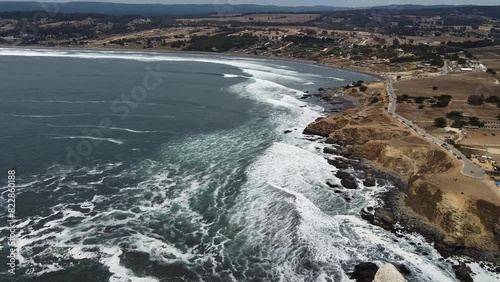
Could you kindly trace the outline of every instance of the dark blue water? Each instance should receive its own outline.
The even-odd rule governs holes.
[[[440,255],[419,237],[411,235],[396,244],[394,235],[364,222],[358,215],[363,206],[376,203],[373,196],[387,188],[388,183],[369,188],[335,194],[325,183],[339,181],[321,154],[323,144],[305,140],[301,133],[304,127],[322,114],[323,109],[298,99],[305,90],[344,85],[354,80],[372,80],[365,75],[299,63],[197,55],[117,52],[0,49],[0,122],[3,134],[0,138],[2,171],[15,168],[18,183],[16,205],[18,264],[15,277],[1,268],[0,280],[5,281],[346,281],[354,265],[360,261],[403,262],[417,275],[408,278],[413,281],[453,281],[453,274],[448,265],[435,261]],[[429,256],[423,258],[409,241],[421,241]],[[7,222],[4,186],[0,221]],[[7,265],[8,248],[0,250],[0,265]],[[8,228],[2,227],[0,240],[3,246],[7,245]]]

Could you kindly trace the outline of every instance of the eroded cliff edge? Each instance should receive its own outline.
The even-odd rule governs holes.
[[[354,88],[344,90],[346,94],[356,96],[362,103],[361,107],[315,121],[304,130],[304,134],[328,137],[326,141],[339,150],[346,150],[376,168],[400,179],[401,187],[384,195],[386,206],[374,214],[365,214],[364,218],[387,229],[394,229],[394,223],[398,222],[410,230],[419,232],[435,243],[436,248],[446,257],[452,255],[466,255],[478,260],[496,263],[500,262],[500,203],[486,179],[475,179],[460,174],[462,164],[445,150],[434,144],[399,122],[385,111],[387,101],[383,82],[376,82],[368,85],[368,90],[364,91]]]

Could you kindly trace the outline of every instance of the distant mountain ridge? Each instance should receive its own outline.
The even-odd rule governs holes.
[[[43,5],[49,7],[52,13],[57,6],[57,12],[66,13],[101,14],[126,15],[155,16],[180,16],[218,14],[237,14],[260,13],[294,13],[317,12],[331,12],[365,10],[396,10],[403,11],[451,9],[459,8],[464,9],[471,7],[475,7],[488,8],[483,6],[465,5],[416,5],[410,4],[352,8],[327,6],[286,6],[243,4],[232,5],[223,3],[219,4],[136,4],[92,2],[69,2],[65,3],[51,2],[22,2],[10,1],[8,2],[0,2],[0,12],[27,12],[44,10]],[[500,6],[494,6],[495,13]]]
[[[65,13],[113,14],[118,15],[168,16],[191,15],[222,13],[221,14],[267,13],[277,13],[281,12],[290,13],[317,12],[349,10],[349,8],[322,6],[306,6],[294,7],[267,5],[241,4],[233,5],[221,3],[222,4],[130,4],[114,3],[92,2],[69,2],[65,3],[49,2],[38,3],[36,2],[0,2],[0,12],[25,12],[43,10],[43,5],[47,5],[52,11],[54,6],[58,8],[58,12]]]

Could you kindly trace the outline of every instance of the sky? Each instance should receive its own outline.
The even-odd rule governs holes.
[[[134,3],[136,4],[149,3],[174,4],[254,4],[269,5],[292,6],[304,6],[321,5],[341,7],[358,7],[375,6],[395,4],[411,4],[434,5],[442,4],[457,5],[465,5],[469,4],[480,5],[500,5],[500,0],[347,0],[349,1],[343,0],[37,0],[40,2],[73,2],[77,1],[100,2]],[[38,1],[36,0],[0,0],[0,2],[11,1]]]

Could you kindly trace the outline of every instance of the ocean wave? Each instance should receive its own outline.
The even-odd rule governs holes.
[[[228,78],[248,78],[250,77],[246,77],[241,75],[227,74],[223,74],[223,77]]]
[[[256,78],[280,81],[285,82],[305,83],[304,77],[313,77],[322,78],[322,75],[309,73],[301,73],[286,67],[281,67],[275,62],[270,60],[246,58],[240,57],[236,58],[228,56],[213,56],[195,55],[173,54],[149,52],[117,51],[68,50],[28,49],[15,48],[0,48],[0,56],[16,56],[39,57],[63,57],[89,59],[116,59],[133,60],[147,62],[159,62],[166,61],[211,63],[228,65],[239,68],[245,72]]]
[[[48,139],[55,139],[53,140],[60,139],[87,139],[101,141],[105,141],[120,145],[123,145],[125,142],[121,140],[117,139],[109,138],[103,138],[88,136],[56,136],[54,137],[48,137]]]

